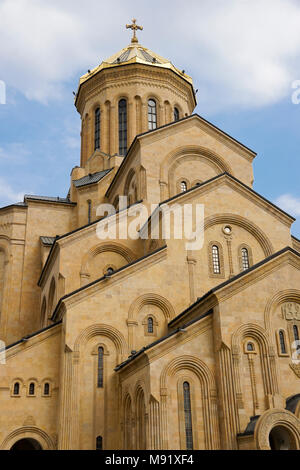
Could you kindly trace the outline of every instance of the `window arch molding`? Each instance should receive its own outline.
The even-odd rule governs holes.
[[[198,179],[196,180],[194,180],[191,184],[191,186],[192,188],[202,184],[204,182]]]
[[[94,368],[95,386],[98,390],[104,390],[105,387],[107,382],[107,368],[106,366],[107,362],[107,358],[110,354],[109,350],[106,344],[101,342],[94,346],[91,352],[91,355],[94,356],[95,360]],[[99,351],[102,350],[102,376],[100,379],[99,374]],[[101,383],[102,382],[103,383],[99,384],[99,379]]]
[[[158,120],[158,105],[159,107],[157,100],[154,98],[150,97],[147,101],[147,114],[148,130],[154,130],[158,128],[159,127]]]
[[[147,336],[157,336],[157,328],[159,325],[159,323],[156,318],[155,315],[151,314],[148,314],[145,318],[142,323],[144,326],[144,335]],[[153,331],[151,332],[149,332],[149,320],[152,320]]]
[[[175,122],[179,121],[182,115],[182,113],[180,108],[176,103],[175,106],[173,108],[173,121]]]
[[[191,374],[187,374],[186,371],[182,370],[179,377],[177,381],[177,398],[178,406],[179,424],[180,442],[180,446],[181,450],[187,450],[186,440],[187,442],[186,433],[185,419],[184,400],[184,384],[187,383],[189,384],[190,399],[191,407],[192,435],[193,445],[193,449],[188,450],[194,450],[199,449],[198,434],[198,427],[197,406],[196,397],[199,397],[199,392],[202,388],[200,382],[196,388],[195,377]],[[201,397],[203,401],[203,396],[201,396]]]
[[[283,357],[289,357],[289,343],[287,333],[285,329],[283,328],[279,328],[276,332],[276,340],[278,352],[278,356]],[[284,353],[283,349],[283,342],[284,340],[285,351]]]
[[[220,444],[219,427],[215,420],[215,416],[213,411],[216,398],[216,384],[214,375],[208,366],[203,361],[193,356],[186,355],[177,357],[167,364],[162,371],[160,379],[160,389],[168,389],[171,379],[177,374],[182,374],[179,378],[192,377],[189,375],[191,371],[199,380],[202,392],[202,397],[206,397],[202,402],[203,415],[205,416],[204,423],[204,431],[206,446],[206,450],[215,449],[220,449]],[[162,419],[166,418],[166,412],[162,409]],[[165,445],[169,445],[167,441]]]
[[[47,378],[43,380],[41,384],[41,393],[42,397],[50,398],[52,396],[54,385],[52,380]],[[45,386],[46,388],[46,384],[50,385],[49,386],[49,394],[45,393],[46,391]]]
[[[146,123],[147,127],[145,130],[147,131],[151,129],[149,129],[148,118],[148,104],[150,100],[151,100],[155,101],[156,105],[156,124],[157,122],[156,128],[160,127],[164,122],[163,116],[165,108],[166,101],[162,101],[160,97],[154,93],[149,93],[141,100],[144,104],[146,109],[145,111]],[[168,106],[169,112],[173,112],[170,110],[172,109],[170,104],[168,101]]]
[[[27,397],[37,397],[39,386],[37,379],[32,378],[34,379],[29,379],[26,384],[27,393]]]
[[[208,250],[209,270],[209,275],[210,277],[219,278],[224,278],[225,276],[224,256],[223,252],[223,248],[220,242],[215,241],[211,241],[208,246]],[[213,256],[213,247],[215,246],[218,248],[220,273],[215,273],[214,271]]]
[[[177,179],[176,186],[177,194],[182,193],[183,193],[182,188],[182,183],[185,182],[186,184],[186,191],[188,191],[191,187],[191,185],[189,179],[185,177],[181,177]]]
[[[246,269],[244,269],[243,256],[243,250],[247,250],[248,255],[249,269],[252,265],[253,267],[253,259],[252,250],[250,246],[246,244],[241,244],[238,248],[238,254],[239,268],[240,272],[242,272]]]
[[[21,397],[23,394],[24,384],[23,380],[19,378],[15,378],[12,382],[11,389],[11,396],[14,397]],[[19,384],[19,388],[18,393],[15,393],[15,388],[16,384]]]

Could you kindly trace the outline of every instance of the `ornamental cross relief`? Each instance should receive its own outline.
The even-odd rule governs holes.
[[[282,306],[282,314],[284,319],[289,320],[300,320],[300,305],[296,303],[287,303],[283,305]]]

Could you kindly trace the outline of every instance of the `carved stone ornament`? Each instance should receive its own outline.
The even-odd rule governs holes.
[[[290,364],[291,369],[292,369],[299,379],[300,377],[300,363],[298,364],[292,364],[294,363]]]
[[[300,304],[294,303],[295,302],[290,302],[282,305],[282,314],[284,319],[289,320],[300,320]]]

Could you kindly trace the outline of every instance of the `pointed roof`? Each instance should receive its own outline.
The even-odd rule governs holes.
[[[103,61],[100,65],[80,78],[79,86],[95,75],[103,69],[121,66],[134,63],[149,65],[160,68],[170,69],[182,78],[192,85],[193,83],[192,78],[183,71],[181,71],[172,64],[170,60],[164,58],[150,50],[142,46],[141,44],[133,42],[129,45],[107,59]]]

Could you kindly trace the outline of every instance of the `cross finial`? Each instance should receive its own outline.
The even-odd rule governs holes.
[[[142,26],[138,26],[136,23],[137,20],[136,19],[132,19],[132,23],[134,24],[129,25],[128,23],[125,28],[133,30],[133,36],[131,40],[132,43],[138,43],[138,40],[136,36],[136,31],[139,30],[143,31],[143,27]]]

